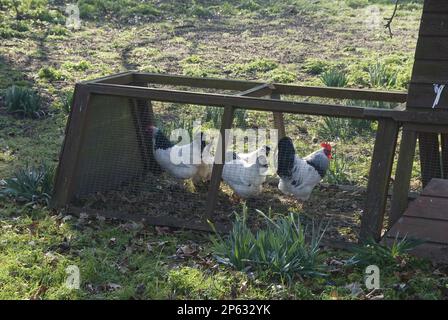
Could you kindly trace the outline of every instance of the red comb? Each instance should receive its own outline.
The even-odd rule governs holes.
[[[331,151],[332,149],[331,145],[329,143],[325,142],[324,142],[320,144],[321,147],[327,150]]]

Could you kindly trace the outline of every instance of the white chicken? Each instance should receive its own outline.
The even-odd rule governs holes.
[[[214,159],[213,155],[210,153],[212,145],[212,143],[208,143],[203,149],[202,153],[201,164],[199,164],[197,173],[193,178],[193,182],[197,183],[201,181],[209,181],[211,178],[212,171]]]
[[[247,198],[255,196],[261,193],[262,189],[262,184],[266,181],[266,177],[268,170],[268,162],[267,157],[268,149],[264,149],[266,150],[265,154],[258,154],[256,153],[252,156],[247,157],[246,155],[233,153],[231,159],[224,164],[222,178],[233,190],[237,195],[243,198]]]
[[[185,179],[196,178],[198,175],[206,177],[210,174],[206,171],[210,169],[202,160],[202,153],[207,146],[203,138],[203,133],[200,131],[200,144],[199,139],[197,135],[190,144],[180,145],[174,145],[163,133],[159,128],[152,126],[147,129],[151,133],[153,144],[153,149],[154,157],[157,162],[164,170],[177,179]]]
[[[256,162],[257,158],[261,155],[265,155],[268,156],[270,151],[270,147],[266,145],[265,145],[252,152],[246,153],[237,153],[230,151],[226,152],[226,160],[235,159],[240,159],[252,164]]]
[[[330,144],[326,143],[321,144],[322,149],[315,152],[302,159],[297,155],[292,140],[288,137],[280,139],[278,146],[278,164],[277,173],[280,178],[278,189],[284,193],[292,195],[298,199],[303,201],[308,200],[314,187],[320,182],[325,175],[332,157]]]

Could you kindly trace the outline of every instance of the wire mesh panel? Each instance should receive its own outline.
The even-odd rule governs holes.
[[[214,95],[206,95],[192,92],[170,91],[91,85],[92,92],[84,110],[84,120],[69,127],[71,137],[76,129],[80,143],[75,159],[70,195],[75,197],[71,204],[87,212],[119,212],[119,217],[170,217],[190,222],[185,227],[204,222],[207,213],[213,212],[213,222],[230,225],[235,212],[240,212],[244,204],[249,208],[251,225],[255,227],[264,220],[260,212],[270,215],[283,215],[296,211],[307,219],[332,221],[326,235],[334,239],[353,240],[357,238],[359,223],[363,214],[367,183],[372,176],[370,166],[378,124],[367,119],[351,119],[337,117],[351,117],[351,107],[341,107],[324,103],[353,105],[354,117],[363,118],[362,106],[373,107],[360,101],[353,102],[324,98],[306,98],[275,94],[273,86],[262,84],[244,91]],[[221,107],[203,106],[120,97],[113,94],[122,94],[129,97],[147,97],[154,93],[163,101],[190,101],[202,104],[207,98],[216,103],[223,101]],[[317,113],[333,115],[326,116],[283,114],[285,130],[276,131],[274,127],[282,127],[282,117],[273,111],[278,107],[295,112],[296,106],[313,113],[309,106],[316,106]],[[272,100],[260,100],[258,109],[256,99],[236,99],[228,94],[236,96],[249,96],[258,97],[269,94]],[[225,130],[226,146],[224,154],[220,159],[220,130]],[[242,104],[244,108],[233,107],[225,101]],[[391,109],[395,104],[372,106]],[[244,110],[246,102],[249,108],[266,111]],[[279,97],[289,102],[276,102]],[[82,107],[82,98],[77,103]],[[315,105],[303,103],[313,101]]]

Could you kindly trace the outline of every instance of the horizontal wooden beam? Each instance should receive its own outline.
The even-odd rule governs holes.
[[[260,97],[263,97],[271,94],[275,88],[276,87],[271,84],[262,84],[247,90],[240,92],[235,95],[240,96]]]
[[[268,111],[303,114],[352,118],[365,119],[364,108],[325,104],[308,103],[251,97],[222,94],[202,93],[164,89],[146,88],[129,86],[106,84],[89,84],[89,89],[91,93],[96,94],[113,95],[134,98],[148,99],[154,101],[203,105],[224,107],[230,105],[236,108],[242,108],[251,110]]]
[[[128,71],[124,72],[99,78],[97,79],[81,82],[85,84],[98,83],[113,84],[128,85],[134,82],[134,72],[132,71]]]
[[[364,100],[392,102],[406,102],[407,98],[407,93],[398,91],[379,91],[355,89],[326,87],[301,86],[275,83],[276,93],[284,95],[310,96],[337,99]],[[233,90],[237,91],[248,90],[256,86],[266,84],[262,82],[254,81],[223,79],[211,78],[202,78],[165,74],[143,73],[134,73],[135,82],[144,82],[156,84],[194,87],[227,90]]]
[[[393,119],[398,122],[405,123],[413,123],[423,125],[440,126],[444,126],[448,125],[448,113],[442,110],[429,112],[427,111],[420,111],[408,110],[404,111],[383,109],[365,108],[364,113],[365,117],[371,119],[375,118],[379,119],[382,118],[389,118]]]

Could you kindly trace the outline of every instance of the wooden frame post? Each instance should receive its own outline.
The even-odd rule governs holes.
[[[284,122],[284,118],[283,113],[277,112],[273,112],[274,126],[274,128],[278,130],[278,139],[280,139],[286,136],[286,132]],[[272,93],[271,95],[271,99],[281,100],[281,95],[277,93]]]
[[[76,168],[78,163],[79,153],[84,137],[84,130],[90,97],[90,93],[88,85],[78,83],[75,87],[73,102],[70,111],[68,122],[65,133],[65,137],[62,152],[60,153],[59,162],[55,175],[54,192],[51,205],[53,207],[61,207],[66,205],[73,199],[74,185],[76,182]]]
[[[217,202],[218,198],[222,175],[225,159],[225,152],[227,148],[228,141],[227,132],[232,126],[234,116],[235,108],[231,106],[225,106],[224,111],[220,132],[220,136],[218,141],[217,152],[216,151],[212,172],[207,199],[206,208],[206,212],[207,218],[212,219]]]
[[[379,241],[381,237],[381,231],[382,231],[390,179],[397,141],[399,126],[396,121],[389,119],[379,120],[374,150],[370,171],[365,209],[361,220],[360,241],[364,241],[370,238]]]
[[[410,187],[410,183],[412,176],[412,171],[416,147],[417,137],[417,132],[411,129],[408,129],[406,125],[403,128],[399,154],[393,187],[393,192],[391,202],[391,210],[389,220],[389,228],[398,221],[405,211],[408,205],[408,198]]]

